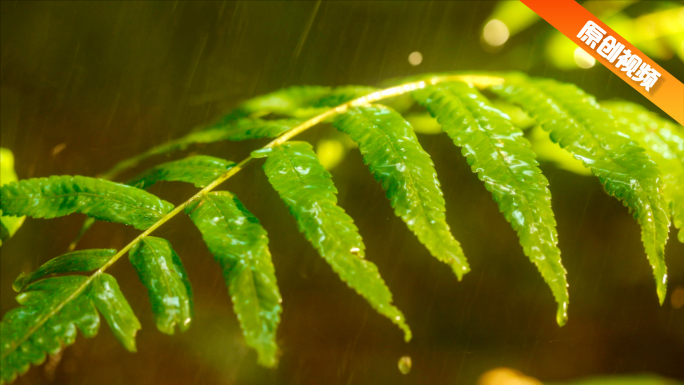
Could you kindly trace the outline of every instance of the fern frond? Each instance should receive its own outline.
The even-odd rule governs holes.
[[[474,88],[462,83],[443,83],[413,92],[417,101],[429,110],[466,158],[468,163],[498,204],[501,211],[517,233],[525,253],[536,266],[551,289],[558,304],[557,322],[562,325],[566,322],[568,299],[566,272],[562,266],[555,220],[551,205],[551,195],[547,187],[548,181],[542,174],[529,143],[521,131],[513,126],[507,115],[492,106],[488,100]]]
[[[416,136],[411,127],[398,113],[386,107],[374,106],[372,107],[356,107],[337,117],[333,123],[336,128],[350,135],[353,140],[358,143],[365,162],[377,181],[380,182],[397,216],[401,218],[427,248],[434,257],[450,266],[459,279],[470,270],[460,245],[451,233],[445,218],[445,203],[435,169],[429,155],[421,147]]]
[[[18,179],[14,169],[14,158],[12,152],[9,150],[4,148],[0,148],[0,186],[16,181]],[[25,217],[7,216],[3,216],[1,209],[0,212],[0,246],[7,239],[13,236],[23,223]]]
[[[177,325],[181,332],[189,329],[193,314],[193,303],[191,286],[184,268],[180,259],[167,240],[160,238],[148,236],[132,247],[129,253],[129,258],[136,270],[141,280],[146,287],[151,301],[157,327],[162,333],[173,334]]]
[[[269,249],[267,233],[259,223],[258,219],[251,214],[233,194],[222,191],[210,193],[186,207],[186,211],[202,234],[203,238],[209,249],[221,266],[233,303],[234,309],[240,322],[247,344],[256,350],[261,364],[270,367],[276,366],[277,360],[276,330],[280,321],[281,305],[282,300],[279,292]]]
[[[674,226],[679,229],[678,240],[684,244],[684,132],[674,124],[638,105],[622,101],[601,102],[601,106],[611,111],[621,128],[625,127],[629,135],[639,143],[656,163],[663,174],[663,191],[665,199],[670,207]]]
[[[95,270],[99,268],[115,255],[117,251],[113,249],[90,249],[76,251],[64,254],[54,258],[44,264],[38,269],[28,274],[21,273],[13,283],[13,289],[18,292],[23,290],[26,286],[51,274],[74,272],[87,272]]]
[[[75,343],[78,328],[87,339],[97,334],[100,322],[98,309],[102,314],[114,333],[127,349],[135,351],[134,336],[140,325],[120,291],[114,278],[107,274],[101,274],[84,290],[80,290],[89,278],[82,276],[67,276],[47,279],[33,283],[17,296],[17,300],[22,306],[11,310],[5,314],[0,325],[0,384],[12,382],[16,376],[26,372],[31,364],[37,365],[43,362],[46,354],[56,354],[64,347]],[[67,303],[60,310],[54,311],[60,303]]]
[[[299,229],[338,275],[353,289],[367,300],[376,311],[387,317],[403,330],[407,341],[411,338],[411,332],[404,320],[404,316],[392,303],[392,295],[380,275],[376,266],[365,258],[365,247],[353,221],[337,203],[337,191],[331,180],[331,176],[319,162],[310,144],[303,142],[288,142],[264,152],[268,157],[264,165],[264,170],[271,184],[288,207],[290,212],[296,219]]]
[[[137,188],[99,179],[80,176],[52,176],[48,178],[34,178],[11,183],[0,188],[0,207],[5,215],[25,215],[37,218],[53,218],[74,213],[82,213],[99,220],[121,223],[133,226],[138,229],[144,230],[159,220],[172,209],[173,205]]]
[[[501,97],[519,105],[537,120],[550,135],[552,140],[571,153],[597,176],[608,194],[617,198],[633,212],[642,229],[642,241],[655,276],[659,301],[664,302],[667,276],[664,255],[664,246],[668,238],[669,214],[662,194],[659,170],[643,149],[631,140],[618,134],[616,123],[610,113],[600,108],[593,97],[574,86],[550,80],[534,80],[511,75],[503,85],[492,86],[491,90]]]
[[[175,161],[164,163],[154,167],[134,178],[126,184],[141,189],[146,189],[160,181],[180,181],[194,184],[197,188],[203,188],[235,165],[233,162],[209,156],[198,155]]]

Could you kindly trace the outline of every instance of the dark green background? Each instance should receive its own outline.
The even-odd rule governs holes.
[[[544,164],[542,168],[550,181],[564,261],[570,284],[570,321],[561,329],[555,323],[555,306],[552,296],[490,196],[446,136],[420,136],[424,148],[433,156],[447,200],[447,219],[470,260],[472,271],[459,283],[447,266],[434,260],[392,212],[390,206],[355,150],[332,172],[342,205],[355,220],[366,242],[368,258],[377,264],[414,332],[413,342],[404,344],[401,333],[340,281],[297,231],[295,223],[268,184],[257,163],[223,185],[238,195],[269,231],[274,262],[285,305],[278,339],[283,355],[276,371],[258,367],[255,354],[246,348],[219,270],[188,218],[178,217],[157,232],[170,241],[184,262],[195,291],[196,317],[190,331],[169,338],[155,329],[146,292],[127,260],[111,268],[142,323],[137,354],[126,353],[104,324],[98,336],[66,349],[58,365],[31,369],[17,384],[473,384],[484,371],[500,366],[513,367],[542,380],[566,380],[588,375],[651,372],[684,380],[684,309],[672,309],[669,294],[663,307],[658,305],[652,273],[639,240],[639,227],[621,203],[607,196],[595,178],[580,177]],[[518,70],[575,83],[600,99],[621,97],[651,106],[637,92],[600,65],[592,69],[561,72],[544,63],[543,43],[552,29],[543,21],[511,39],[499,53],[487,53],[480,44],[481,25],[493,8],[494,2],[300,2],[33,2],[1,2],[2,146],[15,151],[19,178],[65,174],[96,175],[121,160],[213,120],[246,98],[292,84],[377,84],[387,78],[434,71],[477,70]],[[15,306],[11,284],[15,277],[64,252],[81,225],[80,215],[52,220],[28,220],[16,236],[2,247],[0,286],[2,314]],[[121,248],[136,235],[135,229],[99,222],[79,247]],[[672,236],[666,252],[671,290],[684,286],[684,247]],[[195,151],[239,161],[261,141],[200,146]],[[189,197],[195,189],[182,184],[160,184],[151,191],[177,204]],[[413,357],[413,371],[404,377],[396,367],[402,354]],[[676,59],[659,63],[676,76],[684,73],[682,62]],[[326,126],[302,136],[314,142],[331,132]],[[411,68],[406,57],[415,50],[424,56],[423,64]]]

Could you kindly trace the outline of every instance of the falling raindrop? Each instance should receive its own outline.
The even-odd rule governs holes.
[[[403,356],[399,359],[398,363],[398,367],[400,372],[405,375],[409,373],[411,369],[412,363],[411,357],[407,356]]]
[[[417,66],[422,63],[423,57],[421,53],[417,51],[413,51],[408,57],[408,62],[413,66]]]

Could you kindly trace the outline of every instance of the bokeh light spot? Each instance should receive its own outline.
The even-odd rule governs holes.
[[[577,47],[574,52],[574,59],[576,64],[580,67],[586,69],[590,68],[594,66],[596,61],[594,57],[593,57],[581,48]]]
[[[508,39],[510,35],[509,30],[506,24],[500,20],[496,19],[491,19],[485,26],[483,32],[483,38],[485,42],[491,46],[497,47],[503,45]]]
[[[423,57],[421,53],[417,51],[413,51],[408,57],[408,60],[411,65],[414,66],[421,64]]]
[[[671,303],[673,308],[675,309],[679,309],[683,307],[684,305],[684,287],[680,286],[676,287],[671,296]]]

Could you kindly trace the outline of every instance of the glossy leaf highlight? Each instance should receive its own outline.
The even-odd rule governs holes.
[[[121,223],[133,226],[138,229],[144,230],[159,220],[167,213],[173,209],[173,205],[137,188],[99,179],[80,176],[52,176],[48,178],[39,178],[27,179],[5,185],[0,190],[0,207],[6,215],[25,215],[37,218],[53,218],[75,213],[82,213],[99,220]]]

